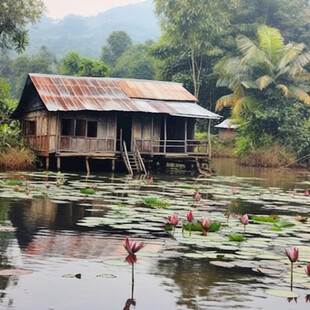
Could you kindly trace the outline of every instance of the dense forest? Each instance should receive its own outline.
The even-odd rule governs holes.
[[[236,154],[241,157],[250,157],[254,154],[276,154],[278,162],[285,163],[302,157],[306,163],[310,152],[310,87],[309,70],[310,55],[309,51],[310,39],[310,5],[308,0],[221,0],[154,0],[154,9],[161,27],[161,36],[156,40],[147,40],[142,43],[135,43],[130,35],[124,30],[117,30],[110,33],[98,52],[99,57],[93,58],[73,50],[61,57],[43,45],[31,55],[22,53],[28,44],[27,25],[38,22],[44,11],[43,3],[39,0],[25,1],[29,4],[23,7],[14,5],[17,0],[5,0],[6,4],[1,12],[0,31],[0,104],[2,116],[2,133],[11,126],[3,128],[4,124],[10,124],[7,117],[21,93],[28,72],[64,74],[82,76],[103,76],[165,80],[180,82],[198,98],[201,105],[226,117],[232,117],[235,123],[239,125],[236,146]],[[251,164],[266,165],[256,157]],[[18,54],[13,58],[10,53],[14,49]],[[204,124],[200,124],[199,131],[205,130]]]

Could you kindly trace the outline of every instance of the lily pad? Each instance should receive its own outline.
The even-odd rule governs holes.
[[[96,277],[101,278],[116,278],[116,276],[112,274],[99,274],[97,275],[96,276]]]
[[[210,261],[210,264],[221,267],[228,268],[232,268],[236,266],[232,263],[227,262],[223,261]]]
[[[107,260],[103,260],[102,263],[106,265],[115,266],[128,266],[128,263],[124,260],[126,259],[105,259]]]
[[[82,194],[91,195],[95,194],[96,191],[95,190],[90,188],[85,188],[87,189],[80,189],[80,191]]]
[[[287,221],[280,221],[276,223],[273,225],[276,227],[284,228],[285,227],[291,227],[295,226],[295,224]]]
[[[3,269],[1,270],[0,271],[0,276],[8,276],[21,275],[25,275],[30,274],[33,272],[29,270],[19,269]]]
[[[264,292],[267,294],[273,296],[287,298],[296,298],[300,296],[296,293],[292,291],[283,290],[269,289]]]
[[[240,242],[244,241],[244,236],[242,235],[228,235],[229,240],[231,241]]]

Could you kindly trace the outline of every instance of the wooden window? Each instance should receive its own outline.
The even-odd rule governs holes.
[[[95,121],[88,121],[87,124],[87,137],[97,137],[97,122]]]
[[[72,119],[62,119],[61,122],[61,135],[66,136],[72,136],[74,131],[73,132],[74,124],[74,120]]]
[[[78,119],[76,121],[75,136],[85,137],[86,131],[86,120],[82,120]]]
[[[25,120],[24,123],[24,128],[23,126],[24,132],[24,134],[27,136],[36,135],[36,122],[34,121]]]

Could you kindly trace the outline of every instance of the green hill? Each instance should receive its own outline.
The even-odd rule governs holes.
[[[101,49],[110,33],[114,31],[121,30],[125,31],[132,39],[134,43],[143,42],[149,39],[156,40],[160,35],[160,29],[154,11],[153,0],[146,0],[145,2],[114,8],[91,17],[85,17],[74,15],[67,15],[63,20],[56,21],[44,16],[39,24],[29,30],[30,38],[30,44],[27,49],[27,53],[31,54],[36,52],[41,46],[45,46],[59,57],[66,55],[69,51],[76,51],[82,55],[94,58],[98,58],[101,53]]]

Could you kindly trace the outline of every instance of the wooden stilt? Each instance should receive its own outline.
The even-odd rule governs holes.
[[[45,158],[47,159],[45,160],[46,164],[46,170],[49,170],[49,165],[50,161],[49,156]]]
[[[112,159],[112,163],[110,164],[112,164],[111,169],[112,167],[112,172],[115,172],[115,159]]]
[[[90,169],[89,164],[88,157],[85,157],[86,165],[87,176],[91,175],[90,174]]]
[[[58,155],[57,160],[57,170],[60,171],[61,169],[61,159]]]

